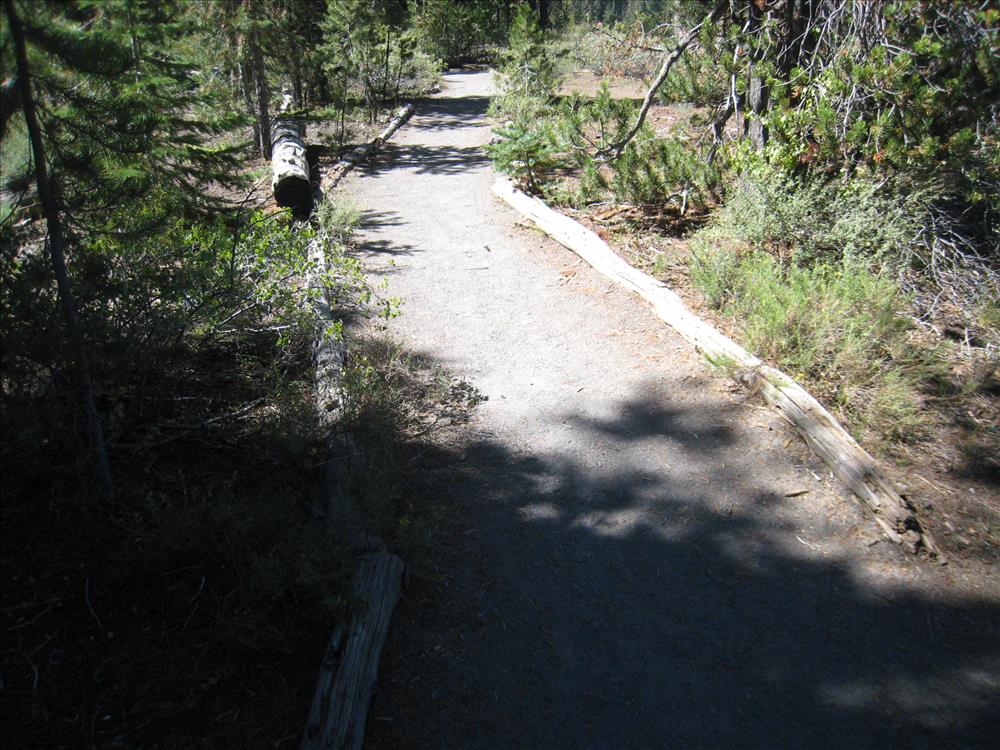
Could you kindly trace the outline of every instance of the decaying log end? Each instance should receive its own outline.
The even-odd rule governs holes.
[[[313,189],[309,181],[299,178],[287,178],[274,187],[274,195],[277,205],[291,208],[297,213],[307,213],[311,210],[313,201]]]
[[[304,124],[290,113],[292,102],[291,95],[286,95],[281,108],[281,112],[276,118],[272,128],[272,187],[276,203],[280,206],[292,208],[297,214],[309,214],[313,205],[313,187],[310,180],[310,170],[306,155]]]

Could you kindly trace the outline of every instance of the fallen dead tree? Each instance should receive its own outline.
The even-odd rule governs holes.
[[[923,529],[911,504],[894,489],[876,462],[819,402],[790,377],[765,363],[689,311],[680,298],[663,283],[632,267],[613,252],[599,236],[579,223],[549,208],[545,203],[518,190],[509,179],[501,178],[494,185],[494,193],[559,242],[578,255],[601,273],[637,293],[652,304],[658,315],[715,364],[731,369],[739,382],[762,395],[766,402],[794,427],[812,449],[841,481],[865,503],[888,538],[914,552],[923,552],[944,562],[932,536]]]
[[[362,748],[368,708],[376,680],[379,661],[401,586],[403,564],[398,557],[381,552],[363,557],[355,576],[352,593],[361,603],[361,609],[351,620],[346,631],[339,629],[331,636],[320,672],[312,705],[303,735],[301,750],[328,750],[332,748]]]
[[[344,403],[343,376],[347,361],[345,341],[336,332],[337,317],[331,301],[323,236],[310,242],[309,253],[313,272],[307,283],[318,292],[312,305],[320,333],[313,349],[316,372],[314,400],[318,421],[327,439],[326,486],[326,515],[339,543],[361,555],[351,586],[355,606],[346,626],[337,628],[330,638],[320,669],[311,709],[303,732],[301,750],[357,750],[363,745],[367,715],[377,676],[378,665],[401,588],[404,565],[400,558],[388,552],[382,540],[365,532],[362,516],[345,483],[350,469],[357,461],[357,450],[350,436],[341,429],[340,424]],[[412,115],[412,104],[402,108],[374,142],[354,150],[322,179],[321,195],[326,195],[354,165],[367,158]]]
[[[413,114],[414,108],[410,102],[401,107],[382,131],[379,136],[369,143],[354,148],[327,172],[323,177],[321,184],[321,189],[324,194],[328,192],[356,165],[365,161],[373,155],[383,143],[387,141],[409,118]]]
[[[303,122],[290,114],[293,104],[292,95],[286,94],[272,127],[272,188],[276,203],[280,206],[292,208],[298,214],[308,214],[313,204],[313,190],[310,180],[310,174],[304,139],[305,131]]]

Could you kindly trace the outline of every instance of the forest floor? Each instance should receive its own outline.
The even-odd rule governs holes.
[[[402,314],[388,325],[407,353],[466,378],[486,399],[469,424],[446,431],[421,458],[420,497],[436,493],[449,510],[441,548],[415,566],[395,617],[368,723],[368,747],[500,748],[559,747],[987,747],[1000,717],[1000,579],[987,561],[971,558],[941,566],[908,555],[882,539],[875,524],[804,449],[782,421],[713,374],[687,344],[657,319],[647,306],[532,229],[492,197],[493,172],[482,147],[490,138],[488,72],[452,72],[440,96],[419,102],[416,115],[374,161],[341,183],[362,207],[360,251],[371,274],[402,300]]]

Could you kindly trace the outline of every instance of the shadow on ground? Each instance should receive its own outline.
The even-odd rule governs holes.
[[[400,169],[412,171],[418,174],[436,174],[441,175],[458,174],[487,165],[489,160],[482,148],[478,146],[460,147],[447,145],[431,146],[396,144],[387,144],[378,157],[364,166],[361,171],[366,176],[376,178],[389,175],[395,170]]]
[[[590,461],[569,451],[512,451],[489,436],[420,453],[419,496],[445,498],[456,524],[435,563],[414,577],[400,604],[380,672],[380,684],[369,719],[368,747],[549,748],[885,748],[984,748],[992,745],[1000,718],[1000,605],[994,600],[931,597],[908,589],[873,588],[855,575],[851,560],[880,554],[900,565],[918,564],[897,552],[856,542],[848,559],[825,558],[801,545],[780,504],[793,502],[765,488],[767,482],[711,459],[703,465],[716,468],[708,477],[659,465],[653,470],[630,463],[627,451],[639,441],[657,441],[703,459],[734,445],[727,412],[668,410],[639,391],[622,400],[617,418],[598,420],[568,413],[564,418],[598,444],[606,461]]]

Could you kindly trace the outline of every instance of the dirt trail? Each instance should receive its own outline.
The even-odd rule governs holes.
[[[536,233],[516,226],[517,216],[491,198],[493,174],[481,147],[488,139],[488,74],[454,73],[440,97],[420,103],[415,117],[373,163],[344,182],[364,210],[362,233],[367,263],[403,301],[403,314],[390,326],[411,350],[465,377],[489,398],[459,439],[461,468],[442,471],[441,494],[456,498],[462,510],[454,538],[431,573],[404,594],[385,653],[369,724],[368,748],[740,748],[987,747],[1000,723],[1000,595],[995,579],[921,562],[880,541],[875,528],[810,459],[782,450],[789,434],[779,420],[731,392],[642,304]]]

